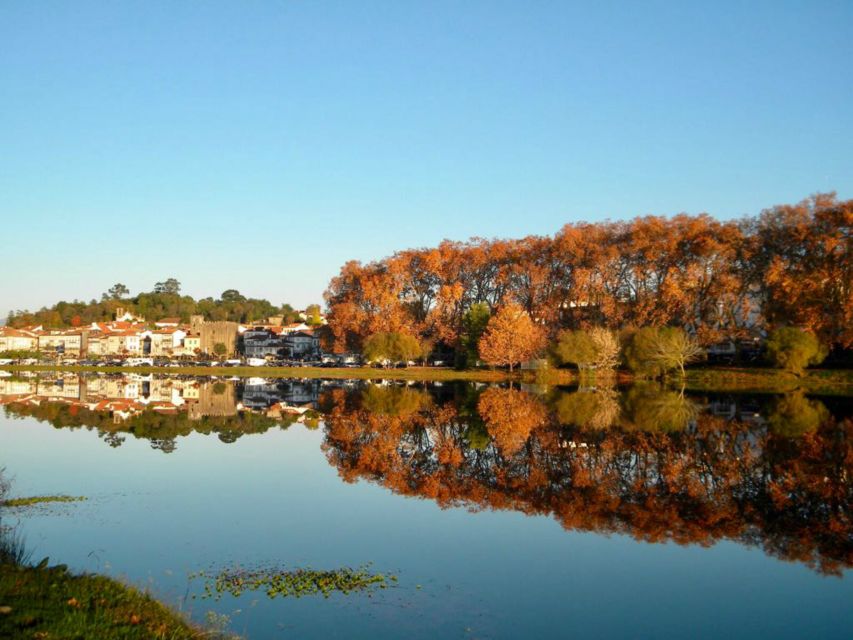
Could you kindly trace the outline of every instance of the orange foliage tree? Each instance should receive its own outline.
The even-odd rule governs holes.
[[[367,264],[348,262],[330,283],[325,295],[336,350],[359,349],[365,337],[378,332],[404,332],[450,348],[461,348],[465,313],[475,304],[486,304],[492,313],[505,304],[517,304],[551,339],[563,328],[680,326],[706,344],[725,338],[744,337],[755,329],[795,324],[814,331],[827,344],[853,346],[853,201],[838,201],[833,194],[815,196],[799,204],[773,207],[752,218],[721,222],[707,215],[646,216],[622,222],[567,224],[553,236],[534,236],[511,240],[444,241],[436,247],[401,251],[383,260]]]
[[[530,317],[519,305],[511,303],[500,308],[496,314],[490,319],[485,331],[479,342],[478,348],[481,359],[492,366],[508,366],[511,372],[515,364],[532,358],[540,352],[544,346],[543,331],[534,324]]]

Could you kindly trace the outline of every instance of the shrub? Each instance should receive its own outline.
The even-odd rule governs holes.
[[[815,335],[795,327],[783,327],[773,331],[768,339],[767,348],[768,357],[773,365],[784,370],[800,375],[807,366],[820,364],[824,360],[828,353],[827,349],[821,344]]]
[[[421,358],[424,354],[424,349],[418,340],[411,335],[392,332],[380,332],[372,335],[365,341],[363,352],[364,357],[371,362],[387,363],[400,361],[405,362]]]
[[[648,327],[627,332],[623,338],[623,358],[626,366],[634,373],[641,376],[655,377],[661,373],[659,365],[654,358],[655,347],[658,329],[653,327]]]
[[[561,364],[573,364],[580,370],[588,368],[596,361],[597,353],[596,346],[589,333],[583,330],[564,330],[559,333],[553,349],[555,355]]]
[[[666,327],[658,328],[648,327],[635,331],[630,337],[625,349],[625,359],[629,369],[640,375],[655,376],[664,374],[678,368],[683,376],[686,365],[700,358],[703,352],[697,340],[678,327]]]
[[[558,335],[557,341],[552,349],[553,354],[561,364],[574,364],[579,370],[590,369],[612,369],[618,365],[620,347],[618,337],[612,332],[599,326],[588,331],[584,330],[577,330],[573,331],[565,330]]]

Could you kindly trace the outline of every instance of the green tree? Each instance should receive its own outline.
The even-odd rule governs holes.
[[[312,304],[307,306],[305,310],[306,318],[306,323],[311,326],[318,326],[322,325],[322,321],[321,308],[319,304]]]
[[[154,293],[179,294],[181,287],[180,282],[176,279],[172,277],[162,282],[157,282],[154,287]]]
[[[491,315],[490,307],[485,303],[474,303],[463,316],[461,341],[462,351],[459,364],[461,368],[468,368],[476,365],[480,359],[478,344],[488,325]]]
[[[558,334],[556,342],[553,347],[553,353],[561,364],[573,364],[581,371],[594,365],[598,356],[598,348],[588,332],[583,330],[563,330]]]
[[[665,327],[657,330],[656,335],[652,341],[652,351],[651,356],[661,371],[665,373],[674,369],[678,369],[683,377],[685,373],[685,365],[695,361],[702,357],[703,352],[697,340],[680,327]]]
[[[393,358],[393,349],[390,334],[386,332],[378,332],[368,337],[365,341],[363,348],[363,355],[367,362],[375,362],[387,365]]]
[[[800,375],[807,366],[820,364],[825,358],[828,352],[813,333],[805,331],[795,327],[785,327],[774,330],[767,341],[767,351],[768,357],[775,367]]]
[[[684,369],[687,364],[700,358],[703,352],[697,341],[679,327],[646,327],[628,334],[624,350],[624,356],[627,366],[638,375],[655,377],[677,368],[684,376]]]
[[[220,357],[224,356],[228,351],[227,347],[224,343],[216,342],[213,347],[214,354]]]
[[[122,283],[117,283],[109,288],[102,296],[102,300],[119,300],[129,296],[130,290]]]
[[[247,300],[238,290],[234,289],[229,289],[222,292],[220,299],[224,302],[241,302]]]
[[[376,362],[387,365],[393,362],[416,360],[423,356],[423,348],[419,341],[413,336],[394,332],[379,332],[370,336],[365,342],[362,353],[368,362]]]
[[[420,359],[424,354],[423,346],[414,336],[407,334],[393,333],[392,336],[392,342],[394,351],[394,355],[398,360],[406,363]]]
[[[623,357],[626,365],[631,371],[640,376],[655,377],[661,373],[659,366],[654,357],[658,329],[654,327],[647,327],[627,332],[623,335]]]

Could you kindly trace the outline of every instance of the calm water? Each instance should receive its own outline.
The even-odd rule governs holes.
[[[125,578],[201,619],[211,610],[230,616],[232,630],[252,638],[573,638],[849,638],[853,624],[853,522],[853,426],[849,401],[803,397],[690,396],[649,386],[625,391],[506,389],[461,385],[403,386],[311,381],[220,380],[65,376],[64,378],[0,378],[0,464],[14,480],[14,495],[63,494],[87,496],[88,501],[15,514],[36,557]],[[201,569],[261,565],[331,569],[369,564],[373,570],[399,575],[398,587],[365,595],[268,599],[262,591],[214,601],[196,598],[204,585],[187,575]]]

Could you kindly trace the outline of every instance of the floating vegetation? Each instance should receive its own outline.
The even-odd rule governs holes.
[[[54,496],[41,496],[14,498],[0,502],[0,506],[7,507],[25,507],[48,503],[67,503],[85,501],[87,497],[80,497],[60,495]]]
[[[202,571],[190,575],[190,579],[201,578],[205,580],[204,592],[201,598],[219,600],[226,592],[237,598],[245,592],[264,591],[269,598],[310,596],[322,594],[326,599],[336,592],[346,595],[353,593],[371,593],[377,589],[386,589],[397,582],[397,576],[371,572],[368,565],[355,569],[349,568],[321,571],[305,568],[286,570],[276,568],[226,569],[213,574]]]

